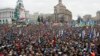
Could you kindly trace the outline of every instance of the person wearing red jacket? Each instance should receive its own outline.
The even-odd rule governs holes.
[[[90,56],[96,56],[96,55],[94,51],[92,51]]]

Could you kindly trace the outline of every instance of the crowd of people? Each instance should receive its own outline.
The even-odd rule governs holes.
[[[59,26],[53,26],[41,24],[37,25],[33,24],[35,25],[29,24],[31,25],[21,26],[12,26],[12,27],[8,25],[0,25],[0,56],[100,56],[99,53],[100,55],[100,34],[99,36],[100,32],[100,26],[90,27],[75,27]]]

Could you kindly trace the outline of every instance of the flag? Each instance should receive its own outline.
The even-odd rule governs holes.
[[[19,50],[20,52],[21,45],[20,47],[20,42],[16,43],[15,45],[18,51]]]
[[[93,38],[94,35],[93,30],[92,28],[89,33],[89,39]]]
[[[12,34],[13,33],[9,32],[7,34],[7,40],[12,40]]]
[[[96,38],[97,37],[96,34],[96,30],[94,28],[93,34],[94,36],[92,37]]]
[[[41,39],[39,37],[38,43],[41,43]]]
[[[61,30],[61,34],[62,36],[64,32],[62,31],[64,30]]]
[[[91,29],[90,29],[88,41],[88,52],[91,52],[91,45],[90,47],[91,43],[90,44],[92,37],[93,39],[94,34],[93,36],[94,33],[92,32],[95,30]]]
[[[97,34],[97,37],[99,37],[99,31]]]
[[[52,43],[53,41],[53,45],[55,48],[56,44],[56,37],[54,37]]]
[[[64,32],[62,31],[64,30],[59,30],[59,35],[62,36]]]
[[[86,32],[85,34],[85,30],[84,29],[81,33],[81,38],[84,39]]]
[[[20,30],[19,33],[19,35],[23,32]]]

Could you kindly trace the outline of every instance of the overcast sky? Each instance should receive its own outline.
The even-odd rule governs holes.
[[[90,14],[94,17],[95,16],[97,11],[100,10],[100,0],[63,0],[63,3],[66,7],[68,9],[72,12],[73,16],[73,17],[75,20],[78,15],[82,16],[86,14]],[[32,14],[36,12],[43,13],[53,13],[54,11],[54,7],[58,2],[58,0],[23,0],[23,2],[25,9],[30,11],[31,15]],[[15,8],[17,0],[0,0],[0,8],[7,8],[5,7],[9,8],[7,7],[14,8]]]

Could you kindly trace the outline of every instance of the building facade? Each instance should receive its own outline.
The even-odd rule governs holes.
[[[83,17],[84,22],[85,21],[92,20],[92,16],[89,14],[85,15]]]
[[[100,11],[97,11],[96,14],[95,20],[97,24],[100,24]]]
[[[0,24],[7,24],[5,23],[11,24],[12,23],[12,19],[14,19],[14,9],[8,8],[3,8],[5,9],[0,9]]]
[[[97,11],[96,15],[96,19],[99,20],[100,20],[100,11]]]
[[[5,9],[0,9],[0,24],[12,24],[12,20],[15,19],[14,14],[15,9],[11,8],[3,8]],[[31,17],[29,13],[29,11],[25,11],[25,15],[28,20],[30,17]]]
[[[67,9],[65,8],[67,7],[62,4],[62,0],[59,0],[59,2],[55,7],[54,5],[54,10],[55,20],[59,20],[58,21],[62,20],[68,22],[70,22],[72,19],[72,15],[71,11],[70,11]]]

